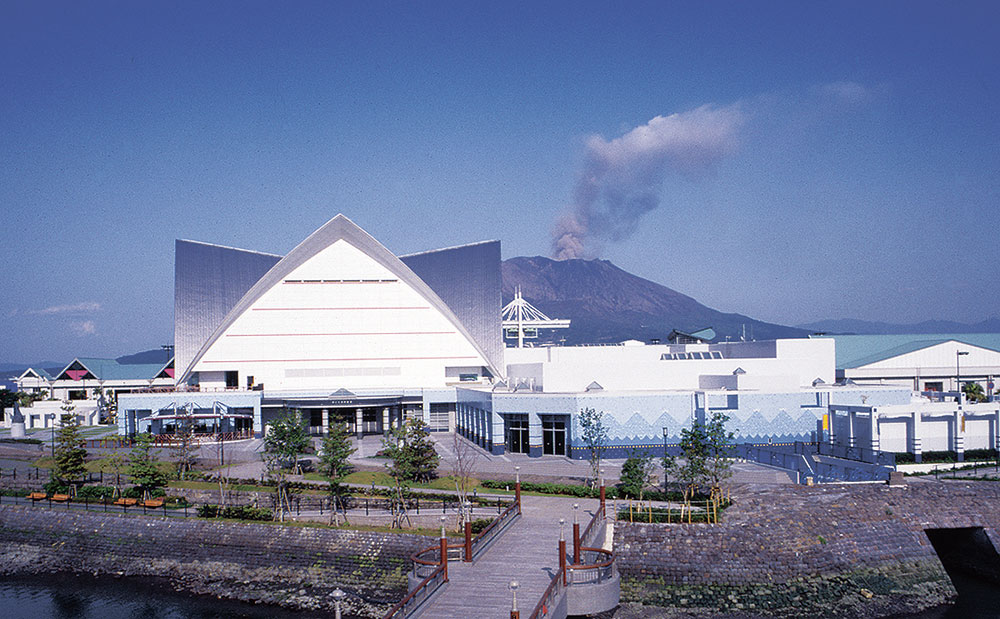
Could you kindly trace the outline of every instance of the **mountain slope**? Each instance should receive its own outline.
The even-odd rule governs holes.
[[[980,322],[972,324],[950,321],[934,320],[908,324],[900,324],[852,319],[827,319],[798,326],[813,332],[820,331],[839,334],[875,334],[879,335],[900,334],[935,334],[958,333],[1000,333],[1000,318],[991,318]]]
[[[711,326],[716,330],[719,340],[739,339],[745,326],[747,338],[765,339],[806,336],[809,331],[759,321],[737,314],[723,313],[703,305],[690,297],[659,284],[628,273],[606,260],[573,260],[557,261],[542,256],[512,258],[502,262],[503,296],[505,303],[512,299],[516,287],[520,286],[523,297],[552,318],[568,318],[573,321],[569,329],[546,331],[540,334],[540,341],[558,341],[564,338],[567,344],[620,342],[626,339],[648,340],[656,337],[664,341],[672,329],[687,331]]]

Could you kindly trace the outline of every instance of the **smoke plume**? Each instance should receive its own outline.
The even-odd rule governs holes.
[[[661,186],[669,171],[693,176],[710,168],[735,149],[737,133],[744,116],[736,105],[724,107],[704,106],[686,112],[657,117],[619,137],[608,141],[595,134],[586,141],[583,166],[572,197],[572,204],[557,220],[553,228],[552,257],[559,260],[597,256],[604,241],[617,242],[629,237],[635,230],[642,215],[658,207]]]

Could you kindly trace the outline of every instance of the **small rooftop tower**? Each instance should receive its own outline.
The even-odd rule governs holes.
[[[518,342],[517,347],[522,349],[524,338],[537,338],[538,329],[543,328],[555,329],[568,328],[571,321],[567,319],[551,319],[529,303],[522,296],[518,286],[513,300],[502,309],[502,324],[505,339],[512,339],[516,337]]]

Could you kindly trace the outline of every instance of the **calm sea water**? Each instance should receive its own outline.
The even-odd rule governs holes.
[[[235,618],[256,619],[327,619],[333,615],[324,613],[294,612],[271,606],[255,605],[173,592],[165,582],[162,586],[136,579],[96,579],[91,577],[57,574],[52,576],[3,578],[0,582],[0,618],[7,619],[209,619]],[[344,619],[352,619],[345,614]]]
[[[98,579],[86,576],[59,574],[34,578],[18,577],[0,579],[0,618],[5,619],[209,619],[237,618],[252,619],[329,619],[333,614],[289,611],[277,607],[255,605],[173,592],[166,583],[159,585],[138,579]],[[918,614],[895,615],[888,619],[1000,619],[1000,588],[984,583],[974,583],[963,588],[963,596],[956,605],[937,607]],[[357,619],[344,614],[344,619]]]

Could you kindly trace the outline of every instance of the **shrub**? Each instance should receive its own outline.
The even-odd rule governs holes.
[[[133,486],[126,489],[122,492],[122,496],[128,498],[143,499],[143,491],[141,487],[137,486]],[[149,490],[149,498],[162,498],[166,494],[163,488],[153,488]]]
[[[11,489],[5,488],[0,490],[0,496],[21,497],[26,497],[30,491],[26,489],[20,488],[13,488]]]
[[[56,479],[53,479],[43,485],[43,491],[50,495],[57,494],[68,494],[69,490],[69,485],[66,483]]]
[[[0,438],[0,443],[12,443],[31,444],[38,445],[42,444],[42,440],[31,438]]]
[[[494,519],[490,518],[477,518],[471,522],[471,532],[475,535],[480,533],[488,527],[492,523]]]
[[[268,509],[249,506],[229,506],[222,508],[217,505],[209,505],[200,505],[197,509],[197,516],[205,518],[223,518],[258,521],[269,521],[274,519],[273,513]]]
[[[84,486],[79,489],[77,495],[78,499],[86,499],[101,500],[106,498],[110,499],[114,497],[115,488],[108,486],[103,486],[95,485],[93,486]]]

